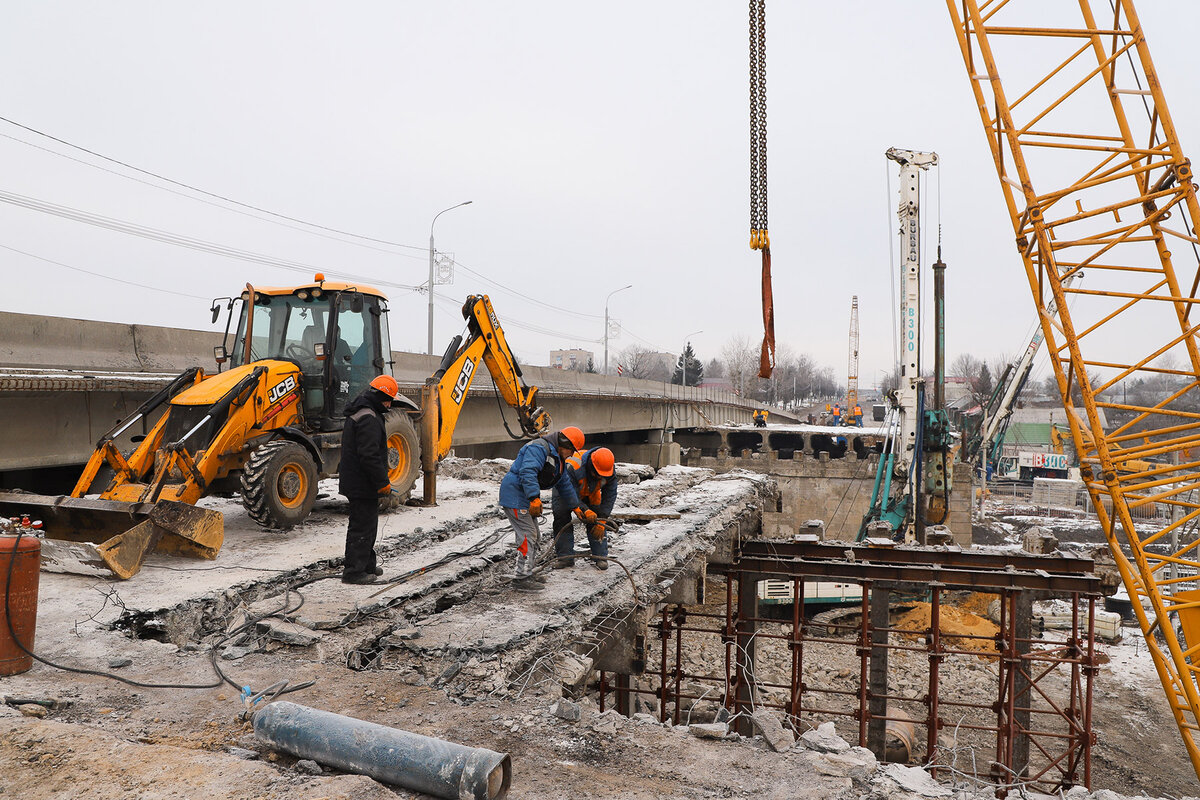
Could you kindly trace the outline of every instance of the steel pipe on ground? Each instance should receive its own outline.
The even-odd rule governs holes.
[[[511,761],[508,755],[480,748],[472,748],[283,701],[267,704],[254,715],[253,725],[256,736],[283,751],[349,772],[366,775],[382,782],[443,798],[474,798],[478,800],[501,800],[506,797],[511,781]]]

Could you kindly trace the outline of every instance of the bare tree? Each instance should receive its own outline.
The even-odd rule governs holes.
[[[744,397],[754,397],[757,393],[757,378],[759,355],[759,348],[744,336],[738,334],[727,341],[721,351],[721,359],[724,363],[726,374],[730,380],[734,391]]]
[[[670,356],[657,353],[639,345],[632,345],[622,350],[618,356],[618,362],[623,368],[623,377],[662,381],[669,381],[673,363]]]

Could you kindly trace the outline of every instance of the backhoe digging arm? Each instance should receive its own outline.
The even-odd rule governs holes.
[[[462,310],[467,323],[468,333],[466,340],[460,335],[450,343],[437,370],[426,382],[422,391],[422,413],[420,429],[421,461],[424,480],[424,502],[428,505],[436,504],[436,465],[451,449],[454,433],[466,396],[475,377],[480,360],[484,362],[501,397],[516,410],[522,435],[509,434],[514,438],[533,437],[547,430],[551,423],[550,417],[537,403],[538,388],[525,385],[519,365],[509,346],[487,295],[473,295],[467,298]]]

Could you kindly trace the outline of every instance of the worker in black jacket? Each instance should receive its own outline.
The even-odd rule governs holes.
[[[377,566],[374,548],[377,536],[380,498],[388,496],[392,489],[389,478],[384,417],[398,393],[398,383],[389,375],[380,375],[372,380],[369,386],[345,408],[346,418],[342,435],[342,450],[339,471],[339,491],[349,499],[349,515],[342,582],[350,584],[372,584],[383,571]]]

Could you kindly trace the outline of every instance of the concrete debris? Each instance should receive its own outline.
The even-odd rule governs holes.
[[[565,699],[559,699],[551,708],[551,713],[556,717],[573,722],[578,722],[581,718],[581,709],[580,705]]]
[[[869,781],[876,771],[878,766],[878,762],[873,753],[865,748],[856,747],[844,753],[825,753],[818,755],[813,763],[814,770],[821,774],[834,777],[847,777],[857,782]]]
[[[108,665],[110,669],[117,669],[126,667],[132,665],[133,662],[131,658],[124,657],[109,658]]]
[[[294,768],[297,772],[313,775],[319,775],[323,774],[323,769],[317,762],[307,759],[301,759],[295,763]]]
[[[235,746],[230,746],[226,748],[228,753],[240,759],[247,760],[257,760],[259,757],[259,753],[253,750]]]
[[[705,739],[724,739],[728,733],[728,726],[724,723],[696,723],[688,726],[688,732],[695,737]]]
[[[761,734],[768,745],[774,752],[783,752],[788,750],[796,743],[793,734],[784,728],[778,713],[768,709],[760,709],[753,714],[751,718],[757,731]]]
[[[1049,554],[1055,552],[1059,544],[1059,540],[1048,530],[1042,527],[1034,526],[1025,531],[1022,538],[1022,550],[1034,554]]]
[[[45,718],[48,714],[48,710],[42,705],[29,703],[17,707],[21,714],[28,717]]]
[[[405,628],[398,628],[392,631],[389,635],[390,638],[400,641],[405,641],[417,639],[421,636],[420,630],[414,627],[407,627]]]
[[[226,647],[222,652],[220,657],[224,660],[237,660],[257,651],[257,647],[239,646]]]
[[[838,735],[832,722],[821,723],[816,729],[807,731],[800,736],[800,743],[808,749],[823,753],[843,753],[850,750],[850,745]]]
[[[616,734],[624,722],[624,717],[614,710],[610,709],[599,715],[596,721],[592,726],[593,730],[598,733],[610,735]]]
[[[593,670],[593,659],[567,651],[556,654],[555,665],[557,677],[565,690],[572,694],[580,693],[584,690]]]
[[[924,798],[934,798],[951,796],[955,793],[950,788],[939,783],[923,769],[919,767],[908,767],[898,764],[889,764],[883,770],[883,775],[897,785],[901,790],[912,793]]]
[[[256,627],[259,633],[265,634],[270,638],[290,645],[301,646],[309,646],[319,641],[326,635],[322,632],[315,631],[301,625],[277,619],[266,619],[258,622]]]

